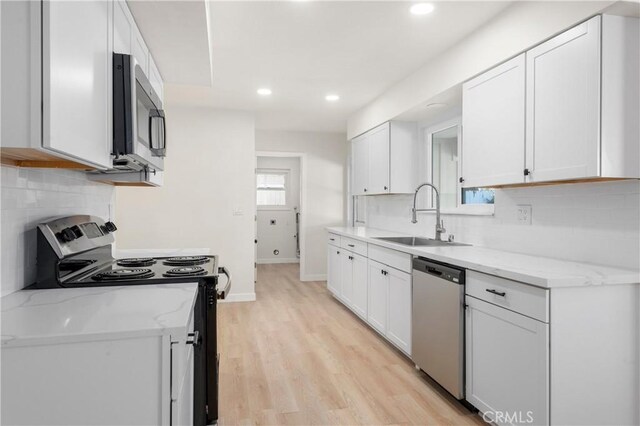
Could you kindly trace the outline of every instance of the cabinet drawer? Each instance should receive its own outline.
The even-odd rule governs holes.
[[[340,237],[340,246],[345,249],[359,254],[367,257],[367,243],[357,240],[346,237]]]
[[[328,244],[340,247],[341,239],[341,238],[339,235],[330,233],[329,232],[327,240]]]
[[[408,273],[412,273],[412,257],[410,254],[401,252],[383,247],[374,245],[370,245],[368,250],[369,258],[383,264]]]
[[[466,273],[466,294],[488,302],[522,314],[544,322],[549,322],[549,315],[548,311],[549,301],[549,295],[547,290],[498,277],[468,270]]]

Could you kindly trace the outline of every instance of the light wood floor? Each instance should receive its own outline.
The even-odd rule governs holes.
[[[392,347],[328,293],[325,282],[300,282],[297,264],[259,265],[256,302],[219,304],[220,398],[220,425],[243,424],[299,425],[336,424],[346,425],[364,424],[484,425],[479,416],[470,412],[421,373],[416,371],[410,360]]]

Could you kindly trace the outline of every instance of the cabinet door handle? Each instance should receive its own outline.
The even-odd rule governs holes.
[[[353,248],[356,246],[352,244],[348,244],[348,246]]]
[[[486,292],[488,292],[496,295],[501,297],[505,297],[506,296],[506,292],[500,292],[494,289],[486,289]]]
[[[340,251],[336,251],[337,254],[340,254]]]
[[[354,258],[351,256],[349,256],[349,260],[353,260]]]
[[[330,238],[330,241],[335,241],[335,239],[334,238]]]
[[[462,177],[460,177],[459,180],[460,183],[463,183],[464,182],[464,178]]]
[[[367,190],[368,189],[364,188],[364,192],[367,192]]]
[[[386,186],[384,186],[384,190],[388,190],[388,187]]]
[[[524,169],[524,174],[525,176],[529,176],[531,173],[529,169],[527,168]]]

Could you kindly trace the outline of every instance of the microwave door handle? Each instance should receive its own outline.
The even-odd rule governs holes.
[[[166,118],[163,112],[164,111],[161,111],[162,129],[162,148],[164,151],[166,156],[167,141],[166,128]]]

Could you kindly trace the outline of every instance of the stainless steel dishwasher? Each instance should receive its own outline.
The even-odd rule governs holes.
[[[413,262],[412,331],[412,358],[417,368],[422,370],[458,399],[464,399],[464,292],[465,270],[423,258],[415,258]]]

